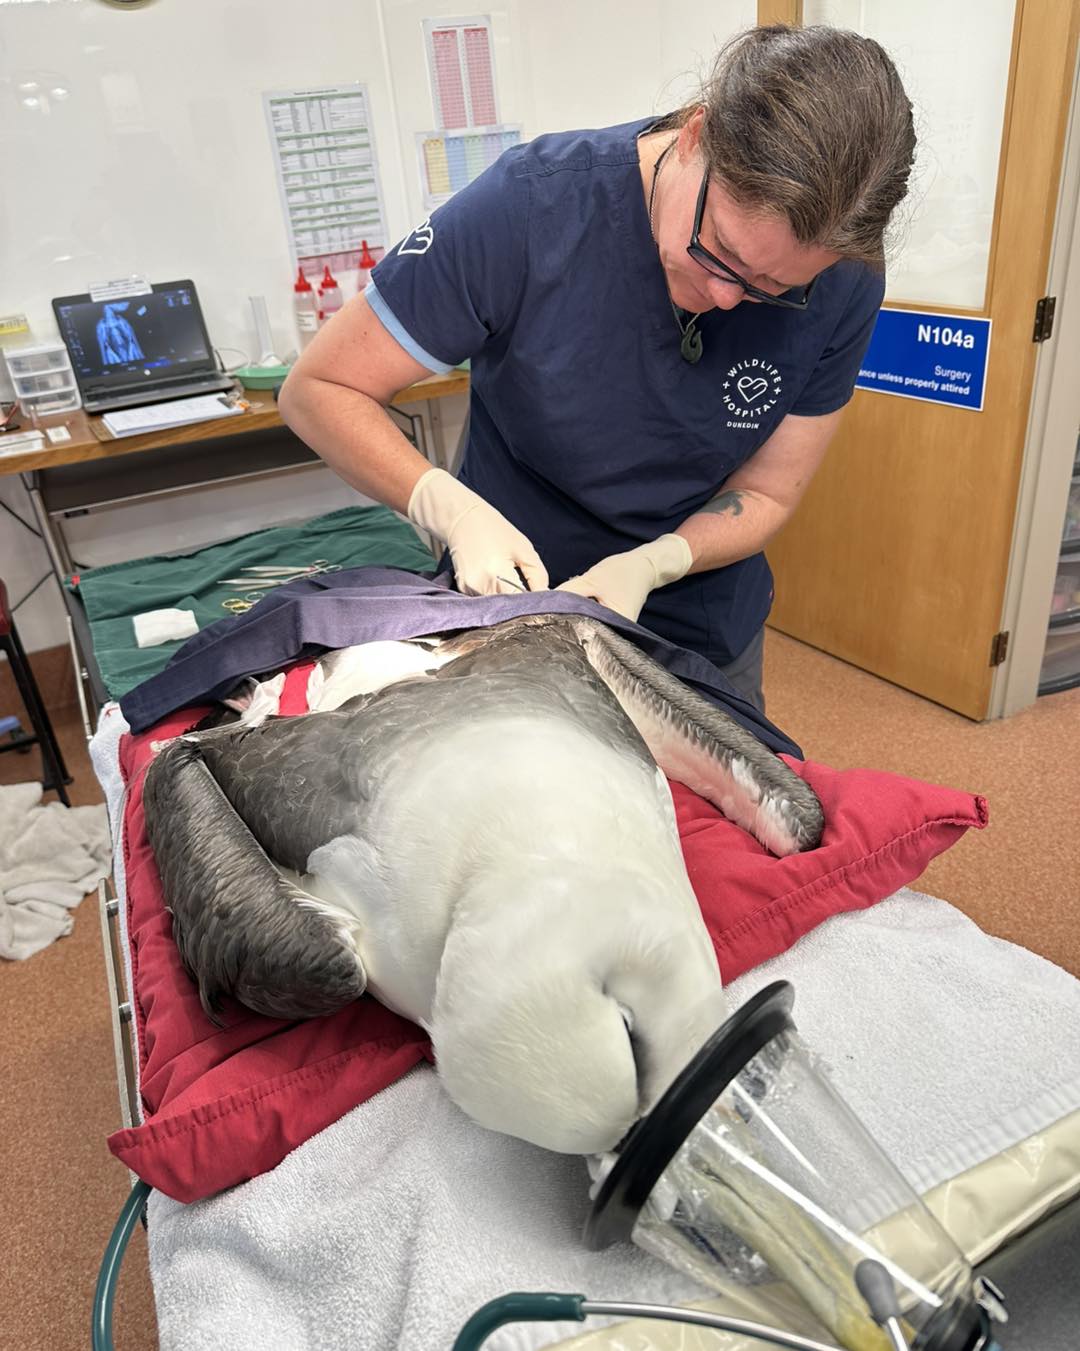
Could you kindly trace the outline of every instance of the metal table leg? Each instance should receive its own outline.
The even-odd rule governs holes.
[[[54,527],[53,521],[48,512],[41,490],[37,471],[20,475],[31,502],[37,524],[58,581],[62,587],[75,568],[63,531],[58,525]]]

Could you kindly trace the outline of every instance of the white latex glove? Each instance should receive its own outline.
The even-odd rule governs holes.
[[[665,534],[654,541],[623,553],[609,555],[580,575],[569,579],[555,589],[594,598],[601,604],[632,621],[636,621],[651,591],[686,576],[694,560],[687,541],[677,534]]]
[[[434,468],[423,475],[414,487],[407,508],[408,519],[446,544],[449,549],[458,586],[467,595],[515,593],[521,590],[517,569],[521,570],[530,591],[548,590],[549,582],[547,571],[529,539],[477,494],[442,469]]]

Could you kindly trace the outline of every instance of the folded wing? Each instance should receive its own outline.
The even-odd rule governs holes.
[[[367,981],[346,916],[334,913],[281,874],[232,803],[204,758],[204,747],[212,741],[217,752],[246,732],[223,728],[204,741],[195,736],[170,742],[148,769],[143,796],[146,824],[181,957],[196,981],[205,1012],[217,1022],[223,996],[232,996],[256,1011],[275,1018],[293,1019],[330,1013],[362,995]],[[273,727],[285,725],[270,723],[259,729],[269,752]],[[273,783],[263,782],[263,792],[273,793]],[[248,789],[259,792],[258,775]]]
[[[726,817],[752,834],[765,848],[780,856],[811,849],[820,843],[824,822],[821,806],[811,787],[748,731],[608,627],[588,618],[573,621],[591,664],[617,698],[667,777],[685,785],[717,807]]]

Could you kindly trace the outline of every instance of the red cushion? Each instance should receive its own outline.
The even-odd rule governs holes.
[[[144,828],[140,775],[154,754],[152,744],[188,729],[203,711],[189,709],[173,715],[149,732],[122,740],[120,756],[125,780],[132,786],[125,812],[124,853],[135,1023],[144,1124],[109,1137],[110,1150],[150,1185],[181,1201],[191,1202],[270,1170],[293,1148],[387,1086],[431,1052],[424,1032],[367,997],[330,1017],[292,1024],[260,1017],[234,1004],[227,1010],[228,1027],[217,1029],[204,1015],[193,983],[181,965]],[[810,762],[788,761],[818,792],[827,826],[818,850],[778,860],[687,788],[672,784],[686,863],[726,980],[789,948],[798,938],[830,915],[871,905],[917,877],[932,858],[988,818],[984,798],[866,769],[838,772]],[[301,713],[309,665],[289,673],[281,712]]]
[[[971,826],[981,830],[989,820],[986,800],[980,796],[885,772],[861,769],[843,771],[783,756],[794,772],[811,784],[822,805],[826,823],[822,840],[817,849],[780,859],[768,854],[755,840],[723,818],[717,809],[680,784],[671,783],[685,863],[715,945],[725,982],[791,947],[801,936],[832,915],[871,906],[917,878],[932,859],[955,843]]]

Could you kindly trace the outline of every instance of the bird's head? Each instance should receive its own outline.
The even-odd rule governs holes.
[[[638,1118],[646,1113],[728,1013],[715,955],[692,895],[658,896],[656,879],[614,869],[601,874],[546,868],[542,876],[488,877],[474,884],[458,906],[443,956],[430,1027],[440,1075],[451,1098],[479,1124],[560,1152],[587,1154],[612,1150]]]

